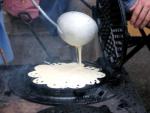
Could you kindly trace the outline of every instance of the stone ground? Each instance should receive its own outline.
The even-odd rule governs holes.
[[[36,113],[41,110],[46,108],[49,106],[46,106],[42,105],[29,102],[19,98],[15,96],[12,96],[6,99],[8,100],[5,101],[8,101],[4,103],[6,103],[5,105],[1,105],[0,108],[0,113]]]
[[[145,106],[150,113],[150,102],[149,104],[150,100],[150,81],[149,83],[150,79],[150,52],[146,47],[144,48],[133,57],[125,66],[127,70],[129,73],[131,79],[135,85],[142,99],[144,104],[145,104]]]

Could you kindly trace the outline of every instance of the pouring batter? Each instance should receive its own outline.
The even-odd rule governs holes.
[[[93,39],[98,36],[98,28],[96,22],[89,16],[85,14],[80,12],[72,11],[62,14],[58,19],[57,23],[55,23],[52,19],[48,17],[44,11],[38,6],[34,0],[32,0],[35,5],[47,20],[53,24],[58,30],[58,32],[60,36],[65,42],[74,47],[77,48],[78,54],[78,63],[62,63],[58,64],[40,65],[36,66],[34,71],[31,72],[27,75],[34,78],[33,83],[38,84],[46,84],[48,87],[53,88],[81,88],[87,85],[92,85],[100,82],[100,80],[99,79],[104,77],[106,75],[101,72],[99,72],[99,69],[92,67],[85,67],[82,63],[82,47]]]
[[[90,42],[91,41],[98,36],[98,27],[95,21],[89,16],[81,12],[74,11],[70,11],[70,12],[65,13],[60,16],[57,22],[58,24],[59,29],[61,29],[61,32],[59,32],[60,37],[67,43],[72,46],[73,46],[77,49],[78,53],[78,63],[81,64],[82,62],[82,50],[83,46]]]

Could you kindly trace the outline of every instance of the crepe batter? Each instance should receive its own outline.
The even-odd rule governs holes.
[[[38,84],[46,84],[48,87],[53,88],[81,88],[86,86],[87,85],[91,85],[100,83],[99,79],[104,77],[106,75],[101,72],[99,72],[99,69],[94,67],[85,67],[82,63],[82,46],[90,42],[93,38],[97,37],[98,33],[98,28],[96,22],[89,16],[83,13],[74,11],[68,12],[61,15],[58,20],[58,24],[57,24],[50,19],[44,12],[44,11],[37,6],[37,7],[45,17],[46,18],[56,27],[57,27],[59,35],[65,42],[74,47],[77,48],[78,54],[77,63],[56,63],[51,64],[49,63],[36,66],[32,72],[28,73],[28,76],[33,77],[33,83]]]
[[[34,78],[33,83],[38,84],[46,84],[48,87],[53,88],[81,88],[85,86],[86,85],[96,84],[100,83],[99,79],[104,77],[106,75],[101,72],[99,72],[99,69],[92,67],[86,67],[82,64],[80,65],[77,63],[55,63],[53,64],[44,64],[35,66],[34,71],[28,73],[28,77],[29,76]]]
[[[102,78],[106,75],[104,73],[100,72],[98,68],[92,67],[88,67],[90,66],[85,67],[83,63],[82,65],[82,46],[78,46],[80,47],[76,47],[78,52],[78,62],[76,63],[62,63],[44,64],[35,66],[34,71],[28,73],[28,76],[33,77],[33,83],[38,84],[46,84],[48,87],[53,88],[81,88],[86,86],[87,85],[92,85],[100,83],[100,78]]]
[[[87,85],[91,85],[100,83],[100,78],[106,77],[104,76],[106,75],[98,70],[100,69],[93,67],[88,67],[90,66],[85,67],[83,63],[82,65],[82,46],[78,47],[76,47],[78,52],[78,63],[62,63],[44,64],[35,66],[34,71],[28,73],[28,76],[33,77],[33,83],[38,84],[46,84],[48,87],[53,88],[81,88],[86,86]]]
[[[78,52],[78,62],[80,66],[82,63],[82,47],[76,47]]]

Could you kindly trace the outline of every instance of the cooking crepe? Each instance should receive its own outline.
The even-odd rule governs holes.
[[[53,88],[82,88],[86,86],[87,85],[91,85],[100,83],[100,78],[106,77],[105,76],[105,74],[101,72],[100,72],[98,68],[88,66],[86,67],[85,68],[84,64],[80,65],[77,63],[55,63],[51,64],[43,64],[35,66],[34,71],[28,73],[28,76],[33,77],[33,83],[38,84],[46,84],[48,87]]]

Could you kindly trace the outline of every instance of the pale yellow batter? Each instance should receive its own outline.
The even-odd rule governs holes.
[[[82,47],[76,47],[78,52],[78,62],[81,66],[82,62]]]
[[[53,88],[81,88],[86,86],[84,85],[92,85],[96,83],[100,83],[99,77],[100,78],[106,77],[105,76],[105,74],[101,72],[99,72],[99,69],[92,67],[84,67],[84,65],[83,64],[79,65],[78,63],[59,63],[57,64],[49,64],[51,65],[46,64],[38,65],[34,68],[35,70],[29,73],[28,72],[28,76],[35,78],[33,81],[33,83],[38,84],[46,84],[48,87]]]

